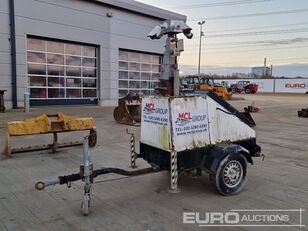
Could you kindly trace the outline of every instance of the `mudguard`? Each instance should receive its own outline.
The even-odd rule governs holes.
[[[250,154],[248,150],[241,146],[236,144],[219,144],[214,146],[206,152],[208,152],[208,153],[204,158],[203,164],[203,168],[210,173],[216,173],[218,167],[220,162],[221,162],[227,155],[232,154],[230,155],[240,153],[244,155],[246,159],[249,163],[253,164],[253,162]]]

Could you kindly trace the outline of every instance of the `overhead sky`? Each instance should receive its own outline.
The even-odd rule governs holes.
[[[187,24],[193,28],[194,37],[190,40],[185,39],[185,50],[182,54],[179,61],[183,72],[191,74],[197,72],[198,58],[198,52],[200,33],[200,27],[197,23],[202,20],[206,21],[203,27],[204,36],[202,39],[201,72],[208,73],[210,72],[223,74],[235,72],[240,72],[249,73],[252,66],[262,66],[265,56],[269,67],[273,63],[273,74],[277,76],[301,76],[308,77],[308,0],[192,0],[138,0],[141,2],[151,5],[183,14],[187,16]]]

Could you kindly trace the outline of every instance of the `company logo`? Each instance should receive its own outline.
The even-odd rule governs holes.
[[[178,126],[182,126],[186,125],[191,122],[200,122],[205,120],[206,119],[206,115],[199,115],[193,116],[192,117],[191,112],[182,112],[184,113],[179,113],[176,121],[175,122],[176,125]]]
[[[146,103],[145,107],[143,111],[147,114],[151,114],[155,112],[155,107],[154,103]]]
[[[289,88],[302,89],[308,88],[308,83],[286,83],[285,86],[285,88]]]
[[[185,112],[183,113],[179,113],[178,117],[175,123],[175,124],[179,126],[183,126],[191,122],[192,120],[191,113],[189,112]]]
[[[151,114],[155,113],[159,114],[163,114],[162,115],[167,113],[168,111],[168,109],[164,108],[166,109],[162,108],[155,108],[155,104],[153,103],[146,103],[145,108],[144,106],[143,112],[148,115]]]
[[[287,227],[298,227],[300,228],[305,227],[302,220],[303,213],[306,209],[232,209],[231,211],[225,212],[206,212],[202,213],[198,212],[183,212],[183,224],[194,224],[200,227],[205,226],[210,226],[214,227],[217,226],[254,227],[276,226]]]

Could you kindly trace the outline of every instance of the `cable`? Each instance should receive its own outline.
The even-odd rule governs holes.
[[[285,59],[287,58],[283,59],[268,59],[268,61],[282,61],[286,60],[284,61],[297,60],[308,59],[308,57],[302,57],[300,58],[291,58]]]
[[[273,40],[265,40],[245,41],[230,42],[220,43],[206,43],[208,42],[202,43],[202,46],[209,47],[209,48],[214,47],[224,47],[229,45],[233,46],[240,45],[240,46],[245,45],[262,45],[266,46],[271,45],[271,46],[280,45],[285,45],[295,43],[302,43],[308,41],[308,38],[306,37],[300,37],[296,38],[285,39]],[[200,45],[194,44],[189,44],[184,47],[196,47]]]
[[[308,22],[304,22],[302,23],[285,24],[276,25],[272,25],[257,27],[241,28],[229,29],[221,30],[207,31],[203,32],[206,34],[207,33],[217,33],[229,31],[244,31],[258,29],[262,29],[271,28],[271,29],[275,28],[284,27],[297,26],[304,25],[308,25]]]
[[[207,51],[225,50],[227,49],[227,50],[229,49],[244,48],[244,47],[249,48],[267,47],[271,47],[274,45],[269,44],[265,45],[261,44],[257,44],[253,45],[246,45],[234,46],[218,47],[214,47],[206,48]],[[281,45],[283,44],[278,44]]]
[[[296,13],[304,13],[308,12],[308,9],[296,9],[292,10],[280,11],[275,11],[263,13],[255,13],[251,14],[235,15],[223,16],[204,18],[193,18],[186,21],[195,21],[204,20],[208,21],[213,20],[230,19],[239,18],[253,17],[273,15],[291,14]]]
[[[279,34],[289,33],[300,32],[308,32],[308,28],[298,28],[296,29],[281,30],[263,31],[245,32],[236,33],[222,34],[205,34],[205,37],[208,38],[228,37],[241,36],[259,35]]]
[[[243,50],[239,50],[231,51],[235,53],[250,52],[256,52],[263,51],[261,52],[272,50],[276,50],[289,49],[306,48],[307,48],[307,45],[302,45],[304,46],[294,46],[288,47],[274,48],[258,49]],[[226,53],[226,51],[211,51],[209,52],[205,52],[208,53]]]
[[[218,65],[235,65],[233,64],[237,65],[239,64],[246,65],[252,65],[252,63],[257,63],[261,61],[259,60],[255,60],[257,61],[252,60],[254,61],[245,61],[247,62],[240,61],[232,62],[216,63],[210,63],[207,65],[213,65],[211,66]],[[305,61],[306,59],[308,62],[308,57],[304,57],[300,58],[296,58],[282,59],[268,59],[269,62],[282,61],[286,61],[301,60]]]
[[[301,44],[306,43],[308,42],[308,38],[304,38],[306,39],[295,39],[287,40],[277,41],[278,42],[271,41],[267,43],[261,43],[263,42],[256,43],[242,42],[235,44],[231,45],[209,46],[207,44],[203,44],[204,47],[206,47],[206,50],[212,50],[233,48],[246,47],[260,47],[258,46],[266,47],[271,46],[269,47],[276,46],[281,46],[294,44],[299,43]],[[189,46],[191,47],[195,47],[199,46],[194,44],[193,46]]]
[[[307,48],[307,45],[302,45],[304,46],[293,46],[289,47],[273,48],[261,49],[241,50],[234,50],[236,51],[232,50],[233,54],[245,52],[255,52],[262,51],[262,52],[271,50],[275,50],[290,49],[303,48]],[[211,51],[209,52],[205,52],[205,54],[209,54],[224,53],[231,52],[229,51]],[[193,54],[197,52],[195,52],[186,52],[186,54]],[[231,48],[227,48],[225,49],[229,49]]]
[[[176,7],[172,7],[171,9],[191,9],[200,8],[213,7],[228,6],[239,5],[255,3],[262,3],[272,1],[274,0],[249,0],[251,1],[243,0],[237,0],[239,1],[223,2],[219,2],[203,4],[193,5],[188,5]]]

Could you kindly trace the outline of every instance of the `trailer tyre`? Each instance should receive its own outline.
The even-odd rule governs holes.
[[[240,192],[244,186],[246,182],[246,177],[247,163],[246,158],[241,154],[238,153],[234,154],[230,154],[225,157],[220,163],[217,170],[216,174],[210,175],[210,179],[215,185],[218,191],[223,195],[232,195],[236,194]]]

